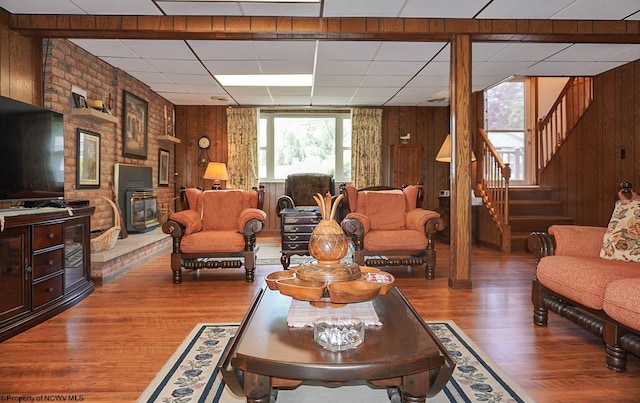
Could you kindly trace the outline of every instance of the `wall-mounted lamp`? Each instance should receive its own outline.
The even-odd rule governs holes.
[[[448,133],[441,147],[436,156],[436,161],[442,162],[446,162],[451,163],[451,137]],[[472,150],[472,162],[476,161],[476,157]]]
[[[228,180],[228,174],[226,166],[224,163],[216,162],[209,162],[203,177],[205,179],[213,180],[213,184],[212,189],[217,190],[221,189],[221,181],[225,181]]]

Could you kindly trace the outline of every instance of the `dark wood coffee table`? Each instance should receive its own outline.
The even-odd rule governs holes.
[[[351,385],[365,383],[374,388],[390,388],[390,397],[395,389],[401,394],[403,402],[425,402],[426,398],[434,396],[444,387],[455,367],[455,361],[396,287],[385,295],[378,297],[372,302],[383,326],[367,326],[364,343],[354,349],[338,352],[329,352],[314,342],[312,327],[291,328],[286,325],[291,298],[271,290],[261,290],[252,304],[220,366],[224,379],[228,386],[237,396],[246,396],[246,402],[269,402],[273,388],[293,389],[304,382],[315,383],[325,383],[333,387],[343,383]]]

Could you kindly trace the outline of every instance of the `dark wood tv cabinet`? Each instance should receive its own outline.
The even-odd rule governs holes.
[[[45,208],[5,209],[0,211],[0,342],[5,340],[31,327],[48,319],[80,301],[94,291],[94,285],[90,278],[90,216],[95,208],[87,206],[75,208]]]

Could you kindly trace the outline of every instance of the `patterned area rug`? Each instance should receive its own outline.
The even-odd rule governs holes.
[[[257,253],[256,265],[268,265],[281,264],[280,260],[281,254],[281,245],[278,243],[264,243],[258,245],[259,249]],[[306,263],[316,259],[308,255],[290,255],[290,265],[297,265]],[[350,252],[343,260],[352,261]]]
[[[235,396],[226,388],[218,369],[219,362],[227,345],[234,335],[238,326],[234,324],[198,324],[153,380],[136,402],[141,403],[166,403],[207,402],[238,403],[245,399]],[[457,363],[453,376],[442,391],[435,398],[428,399],[428,403],[463,402],[535,402],[518,385],[511,380],[474,344],[472,340],[451,321],[427,322],[431,329],[451,353]],[[372,389],[365,385],[332,388],[302,385],[295,390],[279,390],[277,403],[317,403],[343,401],[358,402],[390,402],[385,389]]]

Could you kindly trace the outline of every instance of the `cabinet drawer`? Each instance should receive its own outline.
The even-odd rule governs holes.
[[[311,224],[314,226],[321,221],[321,217],[318,215],[309,215],[303,216],[296,215],[292,216],[283,216],[283,224],[300,224],[298,225],[307,224]]]
[[[282,250],[283,252],[290,251],[307,251],[308,249],[308,243],[300,242],[283,242],[282,245]]]
[[[49,274],[62,270],[63,252],[63,248],[51,251],[33,256],[33,278],[34,280]]]
[[[61,223],[59,224],[55,224],[40,226],[34,226],[33,246],[33,250],[37,250],[61,244],[63,243],[63,224]]]
[[[296,243],[301,242],[308,243],[311,236],[311,234],[309,233],[286,233],[282,234],[282,241],[283,243],[288,242],[292,242]]]
[[[34,284],[33,285],[33,289],[34,309],[39,307],[49,302],[54,300],[59,297],[63,295],[63,278],[62,274],[44,281]]]
[[[314,231],[312,230],[315,229],[316,225],[284,225],[282,229],[282,233],[287,234],[295,234],[299,233],[310,234]]]

